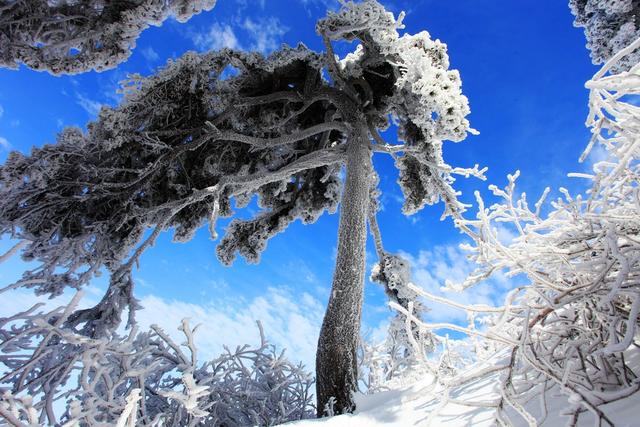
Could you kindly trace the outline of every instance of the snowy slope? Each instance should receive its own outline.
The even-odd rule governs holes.
[[[443,387],[434,384],[432,379],[426,379],[408,387],[369,395],[357,394],[356,399],[358,410],[353,414],[342,415],[324,419],[300,421],[286,424],[287,426],[304,427],[319,427],[434,426],[461,427],[465,426],[482,427],[497,425],[492,408],[461,405],[460,401],[473,402],[489,402],[499,400],[500,373],[495,373],[473,381],[450,392],[449,401],[443,401]],[[561,393],[556,385],[547,392],[544,404],[547,409],[547,416],[542,409],[542,400],[538,397],[524,404],[525,408],[536,418],[538,425],[551,427],[568,425],[569,417],[563,414],[570,406],[567,396]],[[628,398],[599,407],[614,422],[616,427],[633,427],[640,426],[640,393],[636,393]],[[579,419],[578,426],[594,426],[594,417],[584,412]],[[527,426],[527,422],[514,411],[507,411],[515,426]],[[640,366],[640,352],[635,349],[630,356],[633,360],[631,365]],[[485,368],[485,364],[462,374],[469,377],[479,370]],[[496,363],[504,360],[496,358]]]

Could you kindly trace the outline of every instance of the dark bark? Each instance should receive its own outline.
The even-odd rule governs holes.
[[[316,373],[318,416],[323,416],[325,405],[334,397],[333,412],[336,414],[352,412],[355,407],[352,396],[357,387],[357,349],[360,333],[360,325],[365,273],[365,257],[367,233],[366,223],[369,201],[369,194],[371,175],[371,154],[366,128],[360,127],[351,140],[347,149],[346,178],[341,204],[337,256],[331,294],[320,333],[316,358]]]

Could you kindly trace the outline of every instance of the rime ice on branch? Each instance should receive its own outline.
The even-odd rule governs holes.
[[[40,293],[58,295],[65,287],[82,288],[104,265],[111,273],[109,289],[97,307],[72,313],[65,324],[95,338],[109,333],[119,324],[122,312],[128,307],[131,324],[136,307],[130,271],[161,231],[174,228],[176,241],[187,241],[202,224],[208,221],[212,237],[216,237],[216,218],[233,216],[232,204],[241,208],[255,195],[262,210],[251,219],[231,221],[216,251],[224,264],[231,264],[238,253],[251,262],[257,262],[270,237],[284,230],[294,219],[312,224],[324,211],[335,212],[342,192],[337,259],[331,296],[320,337],[317,362],[318,410],[334,397],[336,412],[350,411],[357,380],[356,350],[358,342],[365,269],[366,222],[376,215],[369,196],[376,183],[371,160],[372,152],[392,155],[400,172],[399,183],[405,195],[404,213],[410,214],[441,200],[445,203],[445,215],[458,216],[464,208],[452,187],[453,174],[482,176],[483,170],[452,168],[442,160],[442,140],[461,141],[469,131],[467,98],[462,95],[459,73],[450,69],[445,44],[431,40],[428,33],[399,35],[403,23],[374,0],[344,4],[341,10],[318,22],[317,30],[324,42],[326,53],[314,53],[303,45],[282,48],[269,56],[225,50],[203,54],[188,53],[149,78],[134,76],[125,86],[126,97],[118,108],[103,108],[97,121],[89,124],[87,133],[71,127],[59,134],[57,144],[33,150],[29,157],[14,151],[0,171],[0,232],[29,241],[22,256],[42,263],[13,286],[30,286]],[[357,41],[354,52],[339,61],[333,54],[333,41]],[[401,145],[383,141],[379,132],[395,121]],[[338,176],[341,166],[347,167],[344,185]],[[221,77],[230,66],[238,71],[233,76]],[[332,80],[323,79],[324,69]]]
[[[590,52],[594,64],[601,64],[607,61],[622,49],[626,47],[640,36],[640,0],[570,0],[569,4],[572,12],[575,16],[574,26],[583,27],[587,41],[587,46]],[[635,52],[627,54],[613,65],[611,71],[616,72],[625,71],[640,61],[640,50],[636,49]]]
[[[608,72],[626,67],[627,61],[623,55],[632,55],[640,46],[639,38],[615,55],[585,86],[590,90],[588,124],[593,135],[581,159],[585,159],[594,146],[599,146],[606,155],[604,159],[594,163],[592,172],[569,174],[590,183],[590,189],[582,194],[573,194],[561,187],[562,196],[550,203],[549,213],[545,214],[543,208],[549,189],[532,205],[524,193],[518,195],[515,185],[519,173],[509,175],[506,187],[489,186],[499,202],[487,207],[477,193],[478,209],[475,219],[458,219],[456,224],[473,239],[474,245],[467,248],[479,266],[466,281],[456,286],[459,290],[471,287],[500,271],[507,275],[524,277],[527,281],[507,294],[503,307],[465,306],[436,297],[414,286],[415,291],[429,300],[465,309],[471,315],[490,315],[485,327],[476,329],[445,324],[429,325],[413,319],[415,323],[428,330],[450,328],[480,337],[478,351],[486,354],[485,349],[502,350],[506,360],[485,370],[447,380],[448,388],[444,396],[452,394],[457,386],[500,372],[499,400],[480,402],[468,401],[461,404],[494,407],[500,425],[516,425],[514,415],[535,426],[537,422],[530,410],[546,416],[546,399],[558,392],[564,394],[568,402],[566,412],[571,426],[582,425],[588,417],[595,418],[596,425],[613,426],[611,408],[605,405],[640,392],[640,374],[637,362],[640,351],[640,196],[638,181],[640,174],[640,108],[628,101],[640,95],[640,65],[637,60],[629,70],[614,74]],[[507,244],[498,237],[498,228],[507,226],[517,235]]]
[[[217,0],[138,0],[124,1],[102,0],[1,0],[0,5],[0,67],[17,68],[21,63],[35,70],[44,70],[54,74],[73,74],[93,70],[101,71],[115,67],[129,57],[141,32],[151,25],[159,26],[171,15],[180,22],[185,22],[194,15],[213,8]]]
[[[8,318],[0,318],[0,364],[11,369],[0,377],[0,382],[13,384],[13,390],[0,390],[0,418],[15,426],[30,425],[98,426],[111,425],[124,426],[123,420],[128,419],[127,426],[165,426],[169,425],[222,426],[273,425],[315,416],[312,403],[312,376],[299,365],[295,365],[266,341],[260,322],[260,345],[253,347],[242,345],[233,350],[226,348],[224,353],[210,361],[200,362],[194,337],[198,326],[192,328],[186,318],[178,328],[184,341],[181,345],[155,324],[147,332],[138,332],[135,327],[125,336],[90,338],[63,327],[63,322],[79,299],[78,294],[69,307],[56,309],[48,313],[40,313],[37,306]],[[35,336],[41,337],[34,352]],[[67,408],[63,414],[56,411],[61,408]]]

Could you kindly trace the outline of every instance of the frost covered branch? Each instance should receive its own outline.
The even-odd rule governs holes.
[[[15,425],[54,424],[95,426],[110,423],[121,425],[205,425],[223,426],[270,425],[315,416],[315,411],[311,403],[313,379],[301,366],[295,366],[266,341],[259,323],[261,342],[257,347],[241,346],[233,350],[226,348],[224,354],[204,363],[198,362],[194,334],[197,328],[191,328],[186,318],[179,329],[186,340],[180,345],[158,326],[152,326],[150,331],[139,333],[134,327],[127,336],[96,339],[60,327],[77,302],[77,296],[69,307],[46,313],[36,312],[37,307],[0,321],[0,363],[4,372],[0,384],[9,384],[11,389],[4,389],[0,402],[0,414]],[[67,409],[61,414],[55,412],[61,405]]]
[[[195,14],[212,9],[217,0],[142,0],[122,1],[94,0],[90,1],[30,0],[5,0],[0,3],[0,67],[17,68],[21,63],[35,70],[45,70],[55,75],[80,73],[91,70],[101,71],[115,67],[129,57],[141,32],[151,25],[158,26],[171,16],[180,22],[185,22]]]
[[[597,144],[606,152],[606,159],[594,163],[592,174],[573,174],[592,183],[590,189],[583,194],[572,195],[568,190],[561,188],[562,197],[551,201],[548,214],[542,214],[548,189],[532,207],[524,193],[517,196],[516,183],[519,173],[509,175],[507,187],[489,186],[499,202],[487,207],[477,193],[478,211],[475,219],[457,219],[457,225],[473,239],[474,245],[466,247],[479,267],[461,284],[447,284],[451,288],[462,291],[483,281],[500,271],[508,276],[526,278],[527,283],[512,290],[501,307],[463,306],[412,287],[415,292],[430,300],[464,309],[473,317],[482,315],[484,326],[477,328],[473,320],[468,328],[445,324],[426,324],[414,316],[413,322],[426,330],[447,328],[482,337],[476,343],[476,351],[481,359],[498,351],[508,363],[501,365],[501,396],[496,405],[497,419],[504,425],[516,425],[516,418],[523,419],[530,425],[538,423],[531,413],[534,398],[541,396],[542,407],[536,413],[546,413],[545,396],[551,388],[563,392],[569,403],[570,425],[578,425],[581,415],[588,412],[601,425],[614,425],[604,405],[622,399],[640,391],[640,373],[630,360],[638,356],[640,318],[640,203],[638,184],[640,173],[640,109],[629,102],[629,96],[640,95],[640,68],[637,64],[617,74],[606,74],[607,70],[617,69],[615,61],[622,61],[622,54],[631,54],[640,42],[636,41],[605,65],[586,85],[590,89],[588,121],[593,137],[582,158]],[[513,231],[516,237],[509,241],[499,238],[498,229],[506,227]],[[480,371],[471,378],[493,375],[493,371]],[[458,386],[461,382],[455,377],[449,381],[451,386]]]
[[[575,17],[574,26],[583,27],[592,59],[594,64],[602,64],[612,59],[622,49],[628,46],[640,36],[640,0],[570,0],[569,5]],[[628,71],[630,67],[640,62],[640,52],[637,48],[618,60],[612,61],[612,72],[617,73],[623,71]]]

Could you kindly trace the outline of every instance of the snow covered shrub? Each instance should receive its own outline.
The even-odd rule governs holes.
[[[396,312],[389,325],[386,339],[384,343],[373,346],[363,342],[363,358],[362,362],[367,368],[367,381],[369,391],[376,391],[389,386],[392,379],[397,379],[402,381],[409,380],[406,376],[410,373],[414,377],[415,371],[422,363],[427,355],[433,351],[435,346],[435,339],[431,332],[425,329],[421,329],[416,323],[412,322],[402,313]],[[374,265],[370,278],[372,282],[381,284],[391,303],[410,311],[419,318],[427,309],[418,298],[418,294],[409,288],[411,271],[410,262],[398,255],[383,253],[380,262]]]
[[[417,347],[423,349],[428,356],[419,355],[409,352],[405,338],[407,335],[405,323],[395,322],[400,316],[396,316],[392,321],[386,339],[380,343],[368,342],[362,337],[359,359],[360,367],[360,391],[370,394],[393,389],[414,383],[440,369],[426,357],[434,356],[434,344],[441,342],[437,337],[433,337],[429,330],[424,329],[425,335],[429,337],[428,341],[421,338],[416,339],[410,348]],[[416,324],[412,321],[409,329],[415,329]],[[400,332],[400,327],[406,330]]]
[[[4,0],[0,5],[0,67],[17,68],[21,63],[35,70],[45,70],[53,74],[74,74],[92,70],[99,71],[115,67],[129,57],[141,32],[151,25],[158,26],[171,16],[184,23],[194,15],[214,7],[216,0],[135,0],[125,1],[103,0]]]
[[[256,347],[245,346],[229,349],[215,359],[203,363],[199,362],[194,337],[197,327],[191,328],[186,318],[179,329],[186,340],[180,345],[156,325],[146,332],[138,332],[134,326],[126,337],[115,335],[98,339],[90,338],[61,326],[79,299],[78,294],[69,306],[44,313],[37,312],[37,306],[9,318],[0,318],[0,365],[3,369],[0,379],[0,415],[10,422],[14,419],[24,423],[56,424],[94,426],[126,421],[135,425],[193,425],[224,426],[271,425],[315,416],[312,398],[313,379],[302,367],[294,365],[266,341],[260,324],[260,344]],[[56,409],[65,406],[67,410],[62,414],[56,413]]]
[[[377,343],[368,341],[362,337],[359,356],[360,366],[359,391],[368,394],[373,394],[384,391],[400,389],[430,379],[433,383],[440,384],[449,382],[477,359],[473,355],[473,346],[467,340],[452,340],[432,333],[430,327],[401,307],[396,305],[398,312],[391,324],[386,338],[383,342]],[[408,332],[420,330],[420,335],[413,339],[408,345],[406,339]],[[419,349],[423,352],[409,352],[407,346],[414,349]],[[404,328],[403,333],[398,333],[400,328]],[[402,318],[402,322],[396,321]]]
[[[452,348],[447,339],[436,335],[423,326],[423,316],[429,309],[423,304],[422,291],[411,282],[411,266],[408,260],[399,255],[386,252],[383,247],[375,215],[377,204],[377,192],[372,192],[370,227],[380,262],[373,266],[370,281],[382,285],[389,299],[390,307],[396,311],[389,324],[385,341],[381,343],[371,343],[361,338],[360,360],[361,368],[360,382],[367,393],[374,393],[413,383],[427,376],[438,377],[449,377],[455,374],[458,368],[464,366],[463,358],[459,348]]]
[[[427,325],[414,318],[425,329],[451,328],[483,338],[481,350],[501,350],[502,361],[476,373],[444,381],[450,388],[501,371],[500,398],[490,402],[465,402],[469,405],[495,407],[498,421],[506,426],[515,424],[514,416],[522,418],[531,425],[537,425],[531,411],[532,399],[541,396],[539,414],[546,414],[545,397],[551,388],[565,394],[570,405],[567,410],[571,425],[577,425],[582,414],[589,413],[599,425],[614,425],[604,404],[620,400],[640,391],[640,375],[637,364],[629,363],[640,353],[640,213],[640,108],[629,101],[640,94],[640,63],[618,74],[606,73],[619,68],[624,55],[632,54],[640,45],[639,38],[613,57],[586,85],[590,90],[588,123],[594,135],[580,160],[585,159],[597,143],[606,153],[606,159],[595,162],[592,173],[576,173],[570,175],[591,181],[590,189],[583,194],[573,195],[561,188],[562,197],[552,202],[549,213],[541,213],[548,191],[531,207],[525,194],[517,196],[515,186],[518,173],[509,176],[509,184],[504,188],[489,186],[500,201],[487,208],[477,193],[479,208],[476,219],[458,219],[456,224],[473,239],[474,246],[467,246],[479,267],[465,282],[448,286],[462,291],[503,270],[508,275],[526,277],[527,283],[511,290],[502,307],[463,306],[433,296],[413,286],[414,291],[429,299],[466,309],[470,313],[491,315],[486,327],[477,329],[445,324]],[[512,241],[505,242],[498,238],[498,226],[510,225],[518,233]]]
[[[37,425],[38,421],[38,411],[32,406],[32,398],[28,396],[17,397],[12,395],[10,391],[4,391],[2,395],[0,395],[0,415],[9,425],[16,426],[23,426],[23,421],[31,425]]]
[[[601,64],[605,62],[640,36],[640,0],[570,0],[569,4],[572,12],[575,16],[574,26],[583,27],[592,59],[595,64]],[[640,49],[629,53],[610,67],[613,72],[625,71],[640,61]]]

